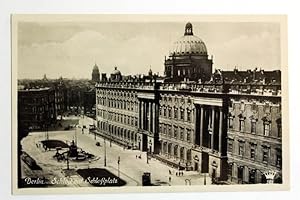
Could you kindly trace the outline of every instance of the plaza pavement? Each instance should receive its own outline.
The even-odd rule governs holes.
[[[85,117],[84,118],[80,118],[79,127],[73,130],[67,131],[53,131],[49,132],[49,139],[56,139],[69,142],[77,138],[77,145],[85,151],[93,154],[97,157],[90,162],[85,161],[81,163],[70,162],[70,168],[73,169],[98,167],[107,169],[116,175],[118,174],[118,157],[120,157],[120,177],[127,182],[127,186],[131,186],[142,185],[142,176],[144,172],[151,172],[151,179],[152,183],[160,182],[164,182],[164,185],[186,185],[186,179],[190,179],[191,185],[204,185],[204,176],[194,171],[184,171],[184,176],[176,176],[175,173],[178,170],[168,166],[153,158],[150,159],[147,165],[146,152],[142,152],[138,150],[125,149],[112,142],[110,148],[110,141],[106,140],[106,167],[104,167],[104,139],[97,136],[96,139],[94,134],[89,134],[88,125],[93,123],[92,119]],[[22,144],[23,150],[33,157],[40,166],[47,172],[56,176],[61,177],[65,176],[62,169],[66,169],[66,162],[57,162],[52,156],[57,152],[54,150],[50,151],[46,151],[41,147],[37,147],[36,144],[45,139],[45,132],[34,132],[22,140]],[[211,181],[209,177],[206,177],[206,184],[210,184]],[[86,125],[87,129],[82,132],[82,125]],[[79,175],[73,175],[73,178],[80,178]],[[96,142],[100,142],[100,146],[96,146]],[[141,154],[141,159],[135,157]],[[85,185],[71,185],[74,186],[87,186]],[[171,169],[172,175],[168,174]],[[169,177],[171,177],[171,181],[169,181]]]

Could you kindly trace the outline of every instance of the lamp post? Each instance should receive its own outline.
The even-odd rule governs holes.
[[[77,125],[75,125],[75,144],[77,148],[77,130],[76,132],[77,129]]]
[[[148,157],[149,149],[147,149],[146,156],[147,160],[147,164],[149,164]]]
[[[69,154],[68,152],[67,159],[67,170],[69,170]]]
[[[118,156],[118,178],[120,178],[120,156]]]
[[[106,168],[106,141],[104,137],[104,165]]]
[[[110,147],[112,147],[112,135],[110,131]]]

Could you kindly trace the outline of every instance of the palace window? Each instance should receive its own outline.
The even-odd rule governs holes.
[[[177,119],[178,117],[178,109],[174,108],[174,118]]]
[[[166,117],[168,115],[166,113],[167,109],[165,107],[163,110],[163,116]]]
[[[229,120],[228,122],[229,124],[228,123],[229,127],[229,128],[233,128],[233,117],[231,116],[227,119]]]
[[[164,129],[164,133],[166,136],[167,132],[167,125],[163,125]]]
[[[233,153],[233,141],[234,140],[230,139],[228,141],[228,151],[232,153]]]
[[[174,157],[177,158],[178,156],[178,145],[174,146]]]
[[[184,102],[184,98],[182,96],[181,101],[182,105]]]
[[[244,132],[245,123],[244,118],[240,118],[239,123],[239,130],[240,132]]]
[[[267,164],[269,157],[269,150],[266,148],[264,148],[263,151],[263,162],[266,162]]]
[[[170,131],[168,133],[169,137],[172,137],[172,132],[170,124],[168,127],[168,131]]]
[[[256,133],[256,120],[251,120],[251,133],[254,134]]]
[[[280,149],[277,149],[276,156],[276,165],[277,167],[281,167],[282,165],[282,154]]]
[[[254,160],[255,160],[256,152],[255,148],[253,145],[250,150],[250,158]]]
[[[180,119],[183,120],[184,120],[184,110],[182,108],[180,111]]]
[[[184,148],[182,148],[184,147],[180,148],[180,159],[183,160],[184,158]]]
[[[191,122],[191,111],[189,109],[187,112],[187,121],[190,122]]]
[[[162,133],[162,125],[160,123],[159,128],[159,132]]]
[[[270,123],[268,122],[264,122],[264,136],[270,136]]]
[[[191,105],[191,101],[192,102],[190,98],[189,97],[187,101],[189,105],[190,103]]]
[[[258,109],[258,107],[256,103],[254,103],[256,102],[252,103],[251,110],[253,111],[257,111]]]
[[[280,118],[275,121],[277,121],[277,125],[278,137],[281,137],[282,133],[282,125],[281,118]]]
[[[178,131],[178,127],[176,126],[174,126],[174,138],[177,138],[178,133],[177,135]]]
[[[180,140],[184,140],[184,128],[180,128]]]
[[[189,129],[187,129],[187,141],[190,142],[191,140],[191,130]]]
[[[244,144],[245,143],[241,142],[239,144],[239,150],[238,154],[241,156],[245,155],[244,154]]]
[[[270,113],[271,109],[270,104],[268,103],[266,103],[264,107],[265,109],[264,108],[265,113]]]
[[[168,108],[168,117],[171,118],[172,116],[172,109],[170,108]]]
[[[191,154],[191,150],[189,150],[191,149],[187,150],[187,161],[191,161],[192,157]]]
[[[245,110],[245,104],[246,103],[242,102],[240,104],[240,110],[243,111]]]

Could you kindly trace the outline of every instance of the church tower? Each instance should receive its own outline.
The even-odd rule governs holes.
[[[92,75],[92,81],[95,82],[100,82],[100,76],[99,69],[96,63],[93,68]]]

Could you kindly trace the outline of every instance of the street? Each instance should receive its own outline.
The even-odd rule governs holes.
[[[94,154],[95,158],[90,161],[76,162],[70,162],[69,167],[72,168],[80,169],[92,167],[105,168],[117,176],[118,172],[118,158],[120,158],[119,167],[120,173],[120,177],[127,182],[126,186],[133,185],[131,186],[142,185],[142,176],[144,172],[151,172],[151,180],[153,184],[164,185],[185,185],[191,183],[191,185],[204,185],[204,178],[198,172],[192,171],[184,171],[182,176],[176,176],[177,169],[171,168],[168,166],[153,158],[150,159],[148,165],[147,163],[146,152],[142,152],[138,150],[125,149],[112,142],[111,147],[110,146],[110,141],[97,136],[95,141],[95,134],[89,134],[88,125],[93,123],[90,118],[84,117],[86,118],[80,118],[79,125],[76,129],[68,131],[55,131],[49,132],[49,139],[57,139],[66,142],[77,141],[77,146],[86,152]],[[23,150],[33,157],[40,166],[44,169],[46,168],[56,174],[63,169],[66,169],[66,163],[62,162],[57,162],[57,160],[52,157],[55,153],[55,151],[46,151],[43,149],[36,146],[36,144],[45,139],[45,132],[34,132],[24,139],[22,141]],[[106,167],[104,166],[105,154],[105,145],[106,147]],[[206,183],[210,184],[209,178],[207,178]],[[100,142],[100,146],[96,146],[96,142]],[[87,127],[82,130],[83,124]],[[137,158],[140,156],[141,154],[141,158]]]

